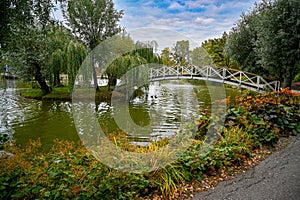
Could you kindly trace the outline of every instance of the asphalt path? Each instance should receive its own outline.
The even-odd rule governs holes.
[[[266,200],[300,200],[300,136],[293,136],[290,137],[288,146],[272,154],[255,167],[243,173],[238,175],[234,178],[220,183],[213,189],[204,192],[196,193],[193,200]]]

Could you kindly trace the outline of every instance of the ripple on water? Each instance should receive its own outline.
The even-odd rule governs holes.
[[[74,124],[72,113],[72,108],[82,105],[68,102],[45,102],[23,98],[18,95],[15,89],[16,81],[0,81],[0,134],[5,134],[14,135],[18,142],[25,145],[29,139],[34,139],[41,138],[42,143],[51,144],[55,138],[78,140],[78,134]],[[132,134],[128,132],[128,138],[134,143],[140,143],[144,145],[150,142],[148,140],[158,140],[162,138],[174,136],[178,131],[181,121],[191,119],[194,115],[199,113],[200,107],[207,104],[210,100],[207,88],[200,86],[171,82],[172,83],[166,83],[150,85],[145,95],[132,100],[130,106],[131,117],[136,124],[142,127],[150,126],[150,132],[144,132]],[[102,102],[99,104],[90,104],[99,120],[101,127],[108,131],[116,129],[113,117],[115,111],[111,104],[106,102]],[[124,106],[128,106],[128,102],[123,102]]]

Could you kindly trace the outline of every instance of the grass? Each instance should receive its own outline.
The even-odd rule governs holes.
[[[43,93],[44,92],[40,89],[34,88],[27,88],[21,91],[20,90],[20,95],[26,98],[37,99],[39,100],[50,101],[56,100],[61,101],[71,101],[72,99],[72,92],[70,88],[65,86],[61,87],[53,87],[51,92],[47,94]],[[109,91],[107,86],[102,86],[104,87],[99,87],[100,91],[95,93],[94,97],[96,101],[106,101],[110,100],[112,93],[111,89]],[[80,92],[83,98],[87,97],[85,96],[90,93],[90,90],[82,89]],[[121,96],[121,94],[117,94],[117,96]],[[84,90],[86,90],[86,94],[85,92]]]

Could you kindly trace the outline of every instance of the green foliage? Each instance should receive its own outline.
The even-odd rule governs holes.
[[[118,47],[110,47],[115,51],[120,49],[126,52],[122,55],[121,55],[112,61],[106,69],[105,73],[108,77],[109,81],[109,86],[115,86],[117,79],[119,79],[128,72],[132,70],[128,75],[128,77],[131,76],[131,80],[135,81],[140,80],[140,81],[144,80],[148,77],[148,73],[143,70],[143,71],[136,67],[146,64],[152,64],[157,63],[157,64],[161,63],[161,59],[153,52],[153,47],[150,43],[146,44],[138,42],[135,45],[133,41],[129,36],[123,35],[114,37],[114,41],[111,45],[118,45]],[[119,52],[111,52],[115,55],[121,54]],[[110,59],[108,54],[108,60]]]
[[[201,47],[205,49],[211,58],[214,64],[215,65],[219,67],[236,68],[236,67],[235,63],[231,60],[230,59],[228,55],[225,55],[225,51],[224,50],[228,35],[226,32],[224,32],[221,38],[210,39],[203,42],[201,46]]]
[[[299,32],[300,26],[299,22],[300,18],[299,8],[300,10],[300,2],[293,0],[277,0],[262,8],[257,21],[257,39],[255,45],[256,46],[255,51],[258,56],[260,63],[264,66],[275,76],[281,80],[284,80],[283,87],[291,87],[292,80],[298,71],[299,70],[300,54],[300,49],[299,45],[300,39],[300,34]]]
[[[80,43],[75,41],[70,41],[70,42],[67,47],[65,55],[66,55],[66,59],[68,78],[68,84],[70,88],[73,88],[75,82],[76,76],[80,67],[86,56],[86,50],[84,46]]]
[[[118,23],[123,14],[123,11],[118,11],[114,8],[114,4],[112,0],[74,0],[64,1],[60,0],[64,17],[68,21],[68,25],[74,35],[84,44],[88,47],[88,51],[91,51],[101,42],[121,32],[121,29]],[[99,91],[97,80],[97,76],[95,66],[96,62],[94,52],[92,54],[89,60],[90,60],[93,72],[93,78],[96,91]],[[72,69],[70,73],[72,74],[77,70]]]
[[[162,64],[166,66],[175,66],[176,64],[176,63],[173,58],[173,56],[169,48],[164,48],[166,49],[163,49],[161,54]]]
[[[237,61],[241,68],[247,71],[273,76],[283,82],[283,88],[291,86],[292,79],[299,70],[299,64],[300,60],[299,53],[300,49],[299,46],[300,36],[299,31],[300,23],[299,25],[300,16],[299,12],[300,6],[300,2],[293,0],[279,0],[271,1],[267,0],[257,4],[256,4],[254,9],[247,14],[243,14],[237,26],[233,28],[229,35],[229,39],[227,44],[226,51],[228,55]]]
[[[197,47],[192,51],[191,56],[191,62],[193,65],[200,66],[214,65],[214,62],[212,58],[205,48],[201,47]]]
[[[18,75],[24,79],[31,80],[33,76],[39,84],[42,90],[46,93],[50,92],[50,89],[46,82],[46,78],[49,72],[47,65],[49,57],[51,54],[49,43],[50,43],[49,33],[53,22],[50,16],[51,9],[53,8],[52,1],[32,0],[26,1],[22,0],[20,1],[12,1],[10,7],[13,13],[11,17],[10,32],[7,44],[6,52],[13,65],[17,67]]]
[[[260,67],[257,63],[257,58],[254,51],[254,43],[257,33],[255,26],[256,12],[252,12],[248,14],[242,14],[240,19],[237,24],[232,30],[229,34],[225,48],[226,55],[227,55],[232,59],[236,60],[241,69],[250,72],[254,72],[259,73]]]
[[[158,55],[154,53],[155,48],[156,50],[157,45],[156,41],[152,41],[149,43],[145,43],[137,42],[135,45],[135,49],[132,53],[131,51],[131,55],[137,54],[142,57],[148,62],[146,63],[154,63],[158,64],[162,63],[161,59]]]
[[[7,134],[0,134],[0,150],[4,149],[3,148],[4,142],[5,144],[8,140],[9,142],[9,135]]]
[[[116,84],[116,80],[122,77],[125,73],[134,68],[140,65],[144,64],[148,63],[147,62],[144,58],[137,54],[135,55],[130,55],[130,54],[118,58],[106,69],[106,73],[108,76],[109,81],[109,85],[115,86]],[[142,75],[137,72],[137,76],[141,76]]]
[[[293,82],[297,82],[300,81],[300,73],[298,73],[293,80]]]
[[[187,40],[180,40],[182,41],[177,41],[175,46],[174,49],[174,59],[178,65],[183,66],[184,66],[190,63],[190,56],[189,41]]]
[[[69,1],[61,1],[62,3],[63,12],[64,16],[67,20],[70,27],[73,33],[85,44],[92,50],[102,41],[120,32],[121,28],[119,27],[118,23],[123,14],[123,11],[118,11],[114,8],[114,4],[112,0],[71,0]]]
[[[176,192],[180,193],[185,191],[181,187],[187,182],[199,181],[203,180],[204,175],[215,175],[221,171],[243,165],[251,159],[253,149],[262,146],[273,146],[280,136],[286,136],[300,133],[300,96],[289,90],[283,90],[279,92],[274,92],[263,95],[252,93],[245,93],[230,104],[224,126],[219,129],[220,138],[208,153],[202,156],[202,149],[205,144],[205,134],[198,134],[190,147],[179,159],[159,170],[142,174],[125,173],[109,168],[97,160],[80,144],[76,145],[72,142],[64,141],[57,141],[50,152],[44,153],[40,152],[41,145],[39,141],[31,141],[26,148],[20,149],[14,145],[4,145],[4,150],[13,154],[13,156],[0,156],[0,199],[20,198],[25,199],[45,198],[84,199],[88,198],[95,199],[153,199],[159,195],[163,198],[172,198]],[[125,134],[114,133],[107,136],[117,142],[119,147],[128,151],[139,152],[151,152],[168,144],[167,140],[152,143],[147,147],[137,147],[130,144]],[[213,118],[219,120],[205,111],[198,120],[199,131],[205,131]]]
[[[4,0],[0,2],[0,8],[1,6],[0,15],[1,16],[0,23],[0,44],[1,48],[5,47],[7,40],[8,35],[9,37],[9,25],[8,25],[11,19],[10,18],[10,17],[12,13],[10,7],[10,0]]]
[[[51,41],[50,45],[53,50],[52,54],[50,58],[49,65],[50,71],[48,80],[50,81],[51,85],[55,87],[61,85],[60,78],[59,74],[63,73],[67,73],[67,48],[69,44],[72,39],[72,36],[63,28],[58,26],[54,26],[51,31],[50,33]]]
[[[245,129],[246,131],[250,133],[255,140],[256,145],[269,145],[273,146],[278,140],[279,136],[287,136],[290,134],[295,134],[300,133],[298,127],[298,123],[300,120],[299,103],[300,99],[297,94],[288,90],[283,90],[280,92],[276,92],[268,93],[264,95],[257,95],[253,96],[246,94],[245,97],[241,97],[235,101],[239,103],[231,109],[228,109],[227,124],[232,125],[238,126]]]

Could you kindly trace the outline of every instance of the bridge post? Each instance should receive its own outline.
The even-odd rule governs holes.
[[[208,81],[209,75],[210,66],[207,66],[206,69],[206,78]]]
[[[280,89],[280,81],[276,81],[275,90],[275,91],[279,91]]]
[[[260,89],[260,86],[259,88],[260,84],[260,76],[257,76],[257,91],[261,90]]]
[[[226,75],[226,68],[223,68],[223,72],[222,76],[223,82],[224,83]]]
[[[242,72],[239,72],[239,76],[240,74],[239,79],[239,86],[241,86],[242,80]]]

